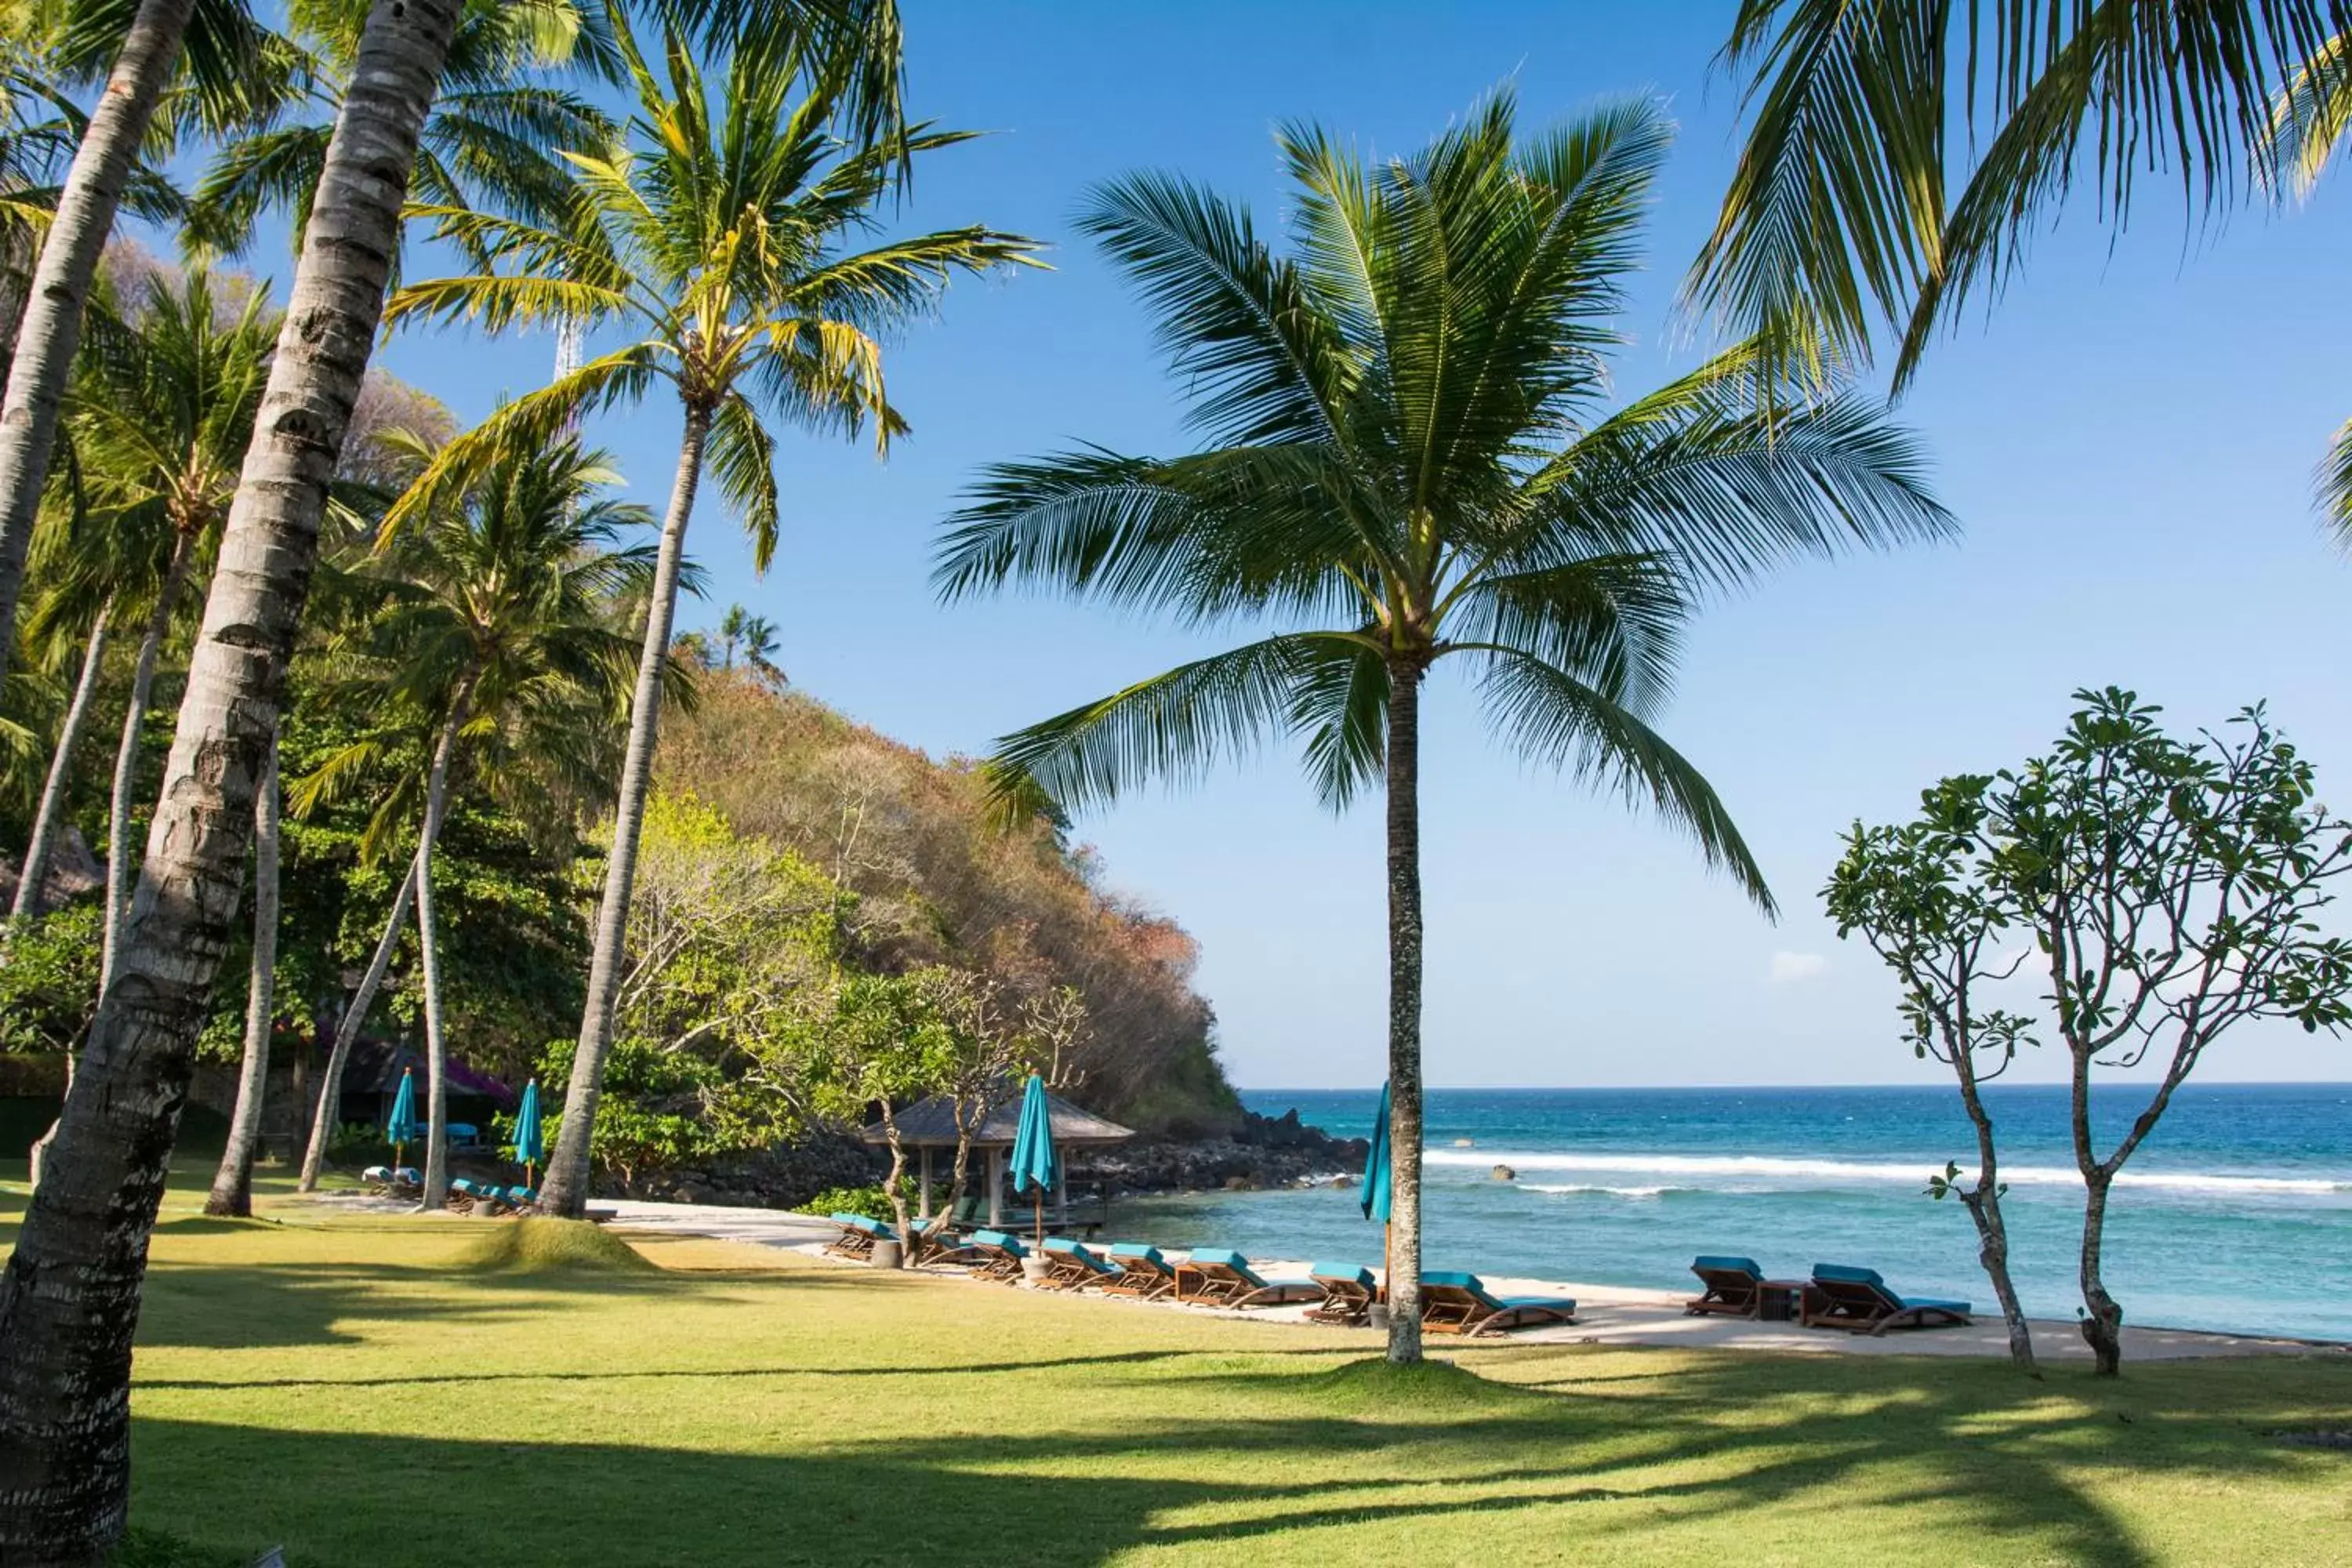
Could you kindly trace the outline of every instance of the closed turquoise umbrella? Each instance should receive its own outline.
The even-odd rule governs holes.
[[[1378,1113],[1370,1131],[1365,1172],[1360,1191],[1360,1203],[1365,1217],[1384,1225],[1384,1261],[1381,1299],[1385,1300],[1392,1237],[1390,1226],[1391,1208],[1391,1086],[1384,1081]]]
[[[527,1084],[520,1099],[514,1126],[513,1143],[515,1159],[526,1165],[526,1188],[533,1185],[533,1167],[545,1157],[539,1090],[535,1079]]]
[[[404,1075],[384,1128],[386,1136],[394,1142],[395,1152],[394,1164],[397,1168],[401,1163],[403,1147],[408,1142],[416,1141],[422,1131],[415,1115],[415,1097],[412,1069],[404,1069]]]
[[[1050,1105],[1041,1076],[1032,1073],[1025,1089],[1011,1161],[1014,1193],[1034,1190],[1036,1239],[1043,1241],[1042,1208],[1045,1193],[1060,1185],[1059,1160],[1052,1136]]]

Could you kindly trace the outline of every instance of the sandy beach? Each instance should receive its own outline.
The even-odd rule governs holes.
[[[1481,1280],[1497,1296],[1570,1297],[1578,1302],[1576,1323],[1533,1328],[1476,1340],[1439,1340],[1432,1342],[1475,1351],[1507,1343],[1570,1343],[1727,1349],[1780,1353],[1906,1354],[1995,1358],[2007,1355],[2007,1338],[1997,1312],[1979,1315],[1971,1326],[1902,1331],[1877,1336],[1775,1322],[1686,1314],[1682,1307],[1690,1293],[1482,1273]],[[830,1258],[824,1248],[839,1228],[819,1216],[771,1209],[616,1200],[596,1205],[613,1210],[615,1228],[655,1235],[696,1237],[788,1250],[850,1269],[864,1266]],[[2325,1353],[2352,1357],[2352,1344],[2127,1325],[2125,1353],[2130,1361]],[[1280,1321],[1305,1321],[1304,1305],[1237,1310],[1087,1294],[1108,1310],[1184,1311]],[[2032,1322],[2037,1356],[2053,1360],[2089,1360],[2089,1352],[2072,1321],[2040,1320]],[[1305,1258],[1252,1258],[1252,1268],[1266,1279],[1304,1279],[1312,1264]],[[912,1271],[937,1277],[943,1288],[1026,1289],[975,1280],[960,1268],[936,1267]],[[340,1207],[403,1210],[395,1200],[337,1196],[316,1200]],[[1173,1248],[1165,1255],[1174,1263],[1188,1255]]]

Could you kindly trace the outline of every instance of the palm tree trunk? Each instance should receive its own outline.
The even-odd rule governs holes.
[[[252,1175],[266,1092],[274,1016],[274,971],[279,909],[279,750],[274,738],[268,752],[255,805],[254,920],[242,1069],[225,1152],[204,1209],[208,1215],[244,1217],[250,1215]]]
[[[447,784],[451,763],[468,710],[477,676],[470,671],[459,685],[436,750],[427,784],[424,818],[415,860],[415,899],[423,963],[428,1074],[428,1134],[422,1201],[425,1213],[443,1208],[447,1198],[446,1061],[435,905],[432,880],[434,850],[446,812]]]
[[[1401,664],[1391,668],[1387,746],[1387,842],[1390,961],[1389,1074],[1391,1091],[1391,1216],[1390,1228],[1388,1361],[1399,1364],[1417,1363],[1422,1358],[1421,1304],[1421,1188],[1423,1120],[1421,1037],[1423,931],[1419,850],[1418,731],[1422,669]]]
[[[341,1085],[350,1051],[364,1026],[368,1012],[389,968],[417,885],[417,865],[412,856],[382,937],[360,984],[343,1011],[322,1073],[310,1134],[298,1183],[299,1193],[316,1191],[326,1149],[332,1137],[340,1107]]]
[[[75,1568],[101,1562],[122,1531],[128,1496],[128,1391],[149,1240],[215,976],[236,914],[257,784],[308,594],[327,492],[377,331],[419,137],[441,73],[462,0],[379,0],[372,6],[309,223],[287,315],[215,572],[124,942],[65,1106],[59,1140],[0,1279],[0,1559],[15,1568]]]
[[[172,555],[140,647],[118,746],[110,795],[100,988],[101,995],[113,974],[130,899],[131,811],[145,712],[149,703],[155,665],[189,568],[193,541],[188,531],[175,531]]]
[[[708,410],[688,407],[670,506],[662,531],[632,708],[631,722],[585,1005],[556,1146],[551,1154],[540,1204],[544,1213],[576,1219],[583,1214],[588,1193],[591,1139],[604,1067],[611,1047],[638,845],[657,735],[663,674],[668,652],[680,564],[711,417]]]
[[[10,925],[39,916],[46,907],[45,884],[57,837],[62,826],[72,759],[100,676],[113,605],[110,595],[100,609],[91,628],[79,677],[60,729],[28,844],[10,914]]]
[[[60,405],[78,346],[84,305],[131,171],[179,56],[194,0],[141,0],[119,55],[77,149],[23,307],[0,415],[0,674],[5,674],[30,537],[54,443]]]

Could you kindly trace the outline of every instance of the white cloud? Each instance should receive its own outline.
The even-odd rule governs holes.
[[[1819,978],[1827,972],[1829,965],[1824,954],[1778,951],[1771,954],[1769,976],[1769,983],[1776,985],[1805,983]]]

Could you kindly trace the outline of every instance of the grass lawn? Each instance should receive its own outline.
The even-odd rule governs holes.
[[[2072,1366],[2030,1384],[1998,1364],[1911,1357],[1797,1357],[1559,1346],[1441,1347],[1454,1361],[1402,1376],[1378,1361],[1371,1337],[845,1269],[719,1243],[646,1241],[646,1271],[543,1273],[462,1265],[488,1223],[320,1217],[284,1207],[285,1223],[205,1221],[191,1172],[158,1229],[136,1373],[134,1521],[145,1562],[240,1563],[280,1542],[293,1568],[608,1564],[1265,1563],[1335,1564],[1721,1563],[2352,1563],[2352,1452],[2288,1443],[2282,1434],[2352,1428],[2352,1357],[2143,1366],[2105,1387]],[[11,1238],[25,1198],[21,1182],[0,1188],[0,1244]]]

